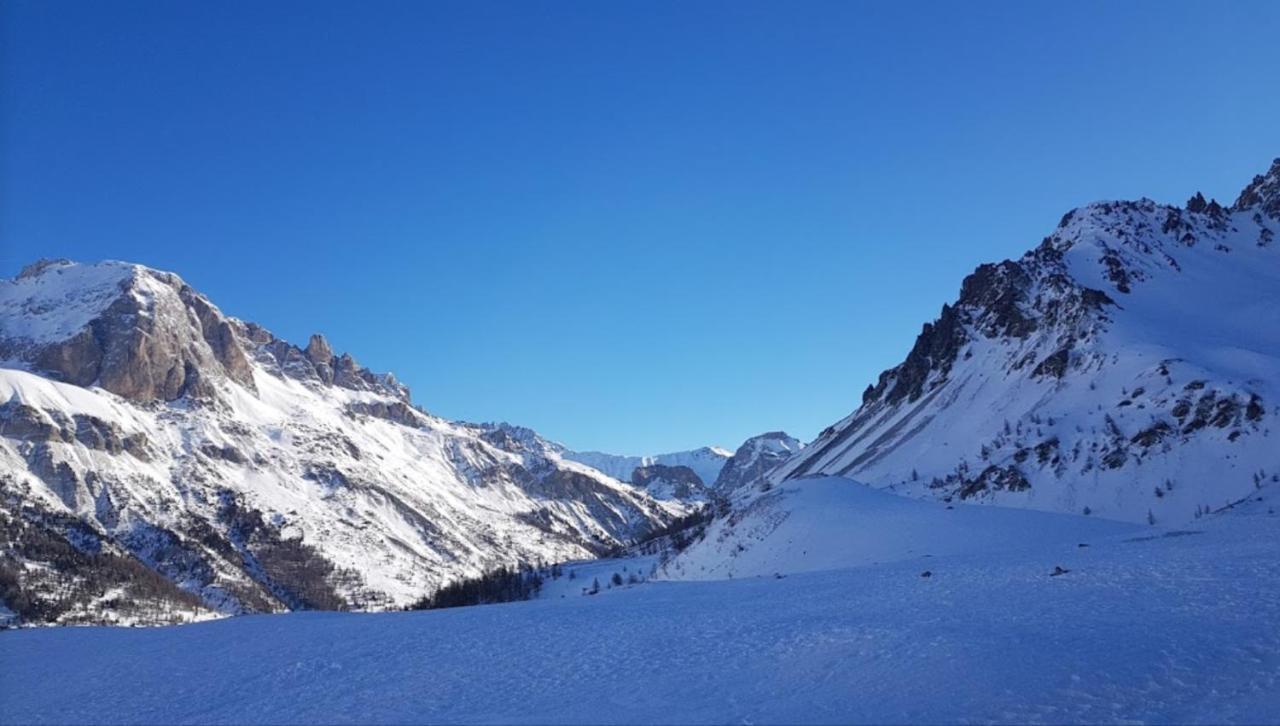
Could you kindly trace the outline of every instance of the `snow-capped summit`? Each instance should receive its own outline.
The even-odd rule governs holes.
[[[207,397],[216,393],[215,380],[227,379],[253,391],[252,359],[290,377],[358,390],[376,391],[407,401],[410,393],[389,374],[375,374],[357,365],[349,354],[336,355],[323,336],[314,334],[304,350],[280,340],[259,326],[229,317],[175,274],[115,260],[86,265],[64,260],[43,260],[26,267],[14,280],[0,281],[0,359],[7,359],[42,375],[79,386],[95,385],[137,403],[173,401],[185,396]]]
[[[764,481],[769,473],[803,449],[803,444],[798,440],[781,431],[774,431],[751,437],[742,444],[724,466],[714,483],[713,488],[722,495],[729,495],[737,491]]]
[[[668,524],[697,505],[675,498],[656,500],[641,489],[561,456],[561,449],[526,429],[447,422],[412,405],[408,390],[389,374],[374,374],[315,334],[303,348],[281,340],[260,326],[229,317],[174,274],[118,261],[85,265],[61,260],[36,263],[12,280],[0,281],[0,507],[6,538],[0,575],[18,582],[28,604],[23,619],[54,622],[119,622],[299,608],[376,609],[406,605],[450,580],[517,563],[591,557]]]
[[[903,363],[885,372],[864,393],[861,406],[774,473],[774,482],[821,474],[846,476],[911,495],[978,500],[1142,522],[1180,522],[1249,495],[1263,480],[1280,476],[1280,445],[1275,438],[1280,415],[1280,250],[1273,240],[1280,225],[1280,159],[1263,175],[1256,177],[1229,209],[1195,196],[1185,209],[1148,200],[1094,203],[1066,214],[1056,230],[1018,260],[982,265],[962,283],[959,299],[924,328]]]

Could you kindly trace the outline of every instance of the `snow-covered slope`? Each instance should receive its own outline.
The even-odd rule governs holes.
[[[630,481],[633,473],[637,468],[655,465],[672,467],[679,466],[687,467],[695,472],[703,484],[710,485],[715,482],[721,470],[733,453],[713,445],[692,450],[645,456],[625,456],[591,451],[585,452],[566,450],[561,453],[564,458],[586,464],[620,481]]]
[[[199,598],[197,604],[170,597],[174,620],[200,616],[210,610],[225,613],[302,608],[379,608],[405,605],[446,581],[504,564],[588,557],[617,546],[690,510],[679,500],[658,501],[630,485],[562,457],[558,447],[517,426],[457,424],[430,415],[411,405],[408,391],[388,374],[374,374],[315,335],[305,349],[293,346],[251,323],[229,318],[173,274],[113,261],[90,266],[56,260],[34,265],[13,281],[0,281],[0,354],[10,361],[0,371],[0,535],[0,600],[22,597],[35,618],[58,621],[130,619],[116,612],[160,586],[122,564],[100,578],[78,579],[74,607],[57,606],[59,582],[68,576],[49,555],[50,541],[73,545],[76,556],[112,555],[144,564]],[[108,570],[85,563],[81,574]]]
[[[728,516],[715,519],[697,541],[662,567],[662,575],[672,579],[714,579],[779,575],[915,560],[926,570],[930,559],[946,555],[991,553],[1065,543],[1135,531],[1140,525],[1070,515],[966,504],[952,505],[894,495],[841,477],[819,477],[789,481],[739,503]]]
[[[772,476],[774,482],[820,474],[846,476],[905,494],[1079,513],[1136,522],[1181,523],[1250,494],[1261,481],[1280,475],[1280,243],[1280,162],[1255,179],[1229,209],[1195,196],[1184,209],[1149,201],[1096,203],[1068,213],[1049,237],[1019,260],[980,266],[962,285],[959,299],[924,329],[906,360],[867,388],[858,410],[829,428]]]
[[[603,589],[614,566],[557,583],[563,591],[536,601],[411,613],[303,613],[248,617],[169,628],[45,628],[0,634],[0,723],[334,724],[339,723],[829,723],[1275,723],[1280,709],[1280,517],[1271,485],[1258,493],[1265,498],[1201,520],[1189,531],[1140,528],[1140,534],[1101,535],[1097,530],[1056,544],[1033,538],[1002,549],[824,572],[700,582],[654,582]],[[595,578],[603,585],[595,597],[579,594]]]

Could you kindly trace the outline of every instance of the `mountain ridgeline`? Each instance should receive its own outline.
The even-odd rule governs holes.
[[[597,556],[667,526],[700,505],[670,492],[661,499],[564,456],[565,449],[520,426],[447,422],[413,405],[409,391],[391,375],[373,373],[317,335],[298,348],[255,324],[231,318],[174,274],[116,261],[89,265],[60,260],[33,264],[0,285],[0,488],[0,597],[25,622],[157,622],[290,609],[381,609],[407,606],[444,585],[502,568]]]
[[[1280,162],[1254,179],[1229,207],[1196,194],[1184,208],[1140,201],[1096,203],[1068,212],[1050,235],[1018,260],[982,265],[962,282],[959,298],[923,329],[907,358],[868,387],[858,410],[825,430],[805,451],[776,472],[776,482],[817,474],[846,476],[905,494],[1089,514],[1137,522],[1183,522],[1249,495],[1258,485],[1280,474],[1280,441],[1275,439],[1280,408],[1280,255],[1275,240],[1280,224]]]
[[[446,421],[418,407],[395,376],[370,371],[317,335],[301,347],[224,313],[176,275],[133,264],[40,261],[0,287],[0,617],[35,623],[154,623],[296,609],[384,609],[509,591],[534,567],[624,551],[637,541],[647,554],[665,548],[662,577],[716,577],[847,566],[877,555],[875,539],[853,525],[880,511],[917,518],[962,543],[980,535],[986,515],[950,520],[961,502],[1054,512],[1027,520],[1072,530],[1061,514],[1175,527],[1240,502],[1280,478],[1280,165],[1279,159],[1226,206],[1197,194],[1181,208],[1151,201],[1101,202],[1070,211],[1047,237],[1019,259],[981,265],[961,283],[959,297],[923,328],[906,358],[867,387],[857,408],[806,445],[782,432],[761,433],[732,452],[712,447],[648,457],[573,451],[521,426]],[[908,507],[891,494],[927,501]]]

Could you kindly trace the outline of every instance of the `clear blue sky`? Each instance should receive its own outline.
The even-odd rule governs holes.
[[[1019,255],[1049,232],[1066,209],[1095,199],[1144,197],[1180,202],[1199,189],[1226,200],[1280,153],[1280,2],[939,3],[779,2],[251,3],[6,1],[0,5],[0,274],[8,276],[36,257],[122,258],[178,272],[232,315],[256,321],[295,342],[318,330],[373,369],[393,370],[413,387],[416,401],[444,417],[524,423],[575,447],[641,453],[713,444],[734,447],[747,435],[780,427],[806,439],[854,408],[865,385],[905,355],[921,325],[957,294],[961,278],[979,263]]]

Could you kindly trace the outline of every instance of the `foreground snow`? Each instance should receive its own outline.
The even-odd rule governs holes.
[[[418,613],[366,614],[307,613],[250,617],[161,629],[76,628],[12,631],[0,635],[0,723],[573,722],[631,723],[1040,721],[1045,722],[1280,722],[1280,516],[1267,486],[1256,499],[1198,522],[1193,533],[1139,527],[1135,531],[1017,547],[786,576],[697,582],[652,582],[585,597],[566,594],[531,602]],[[1056,565],[1070,572],[1050,577]]]

